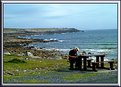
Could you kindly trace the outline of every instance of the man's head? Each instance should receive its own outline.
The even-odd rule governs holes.
[[[76,47],[72,50],[79,51],[79,49],[80,48]]]

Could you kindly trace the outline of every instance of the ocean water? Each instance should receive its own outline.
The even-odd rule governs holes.
[[[57,49],[64,52],[64,53],[68,53],[70,49],[76,47],[80,48],[80,52],[84,51],[89,52],[95,53],[96,52],[108,54],[105,56],[109,59],[116,59],[117,57],[118,40],[118,33],[117,29],[108,29],[106,30],[86,30],[83,32],[64,33],[60,34],[48,34],[38,35],[26,36],[22,38],[26,38],[43,39],[52,39],[59,40],[59,42],[40,43],[36,43],[30,44],[30,46],[34,46],[38,48],[53,49]]]

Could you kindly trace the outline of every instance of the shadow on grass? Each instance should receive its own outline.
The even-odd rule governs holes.
[[[21,60],[16,58],[5,62],[6,63],[27,63],[23,60]]]
[[[69,70],[69,68],[67,67],[63,68],[60,68],[55,70],[55,71],[60,72],[73,72],[86,73],[93,72],[97,72],[99,71],[94,71],[91,69],[90,68],[86,70],[82,70],[84,69],[80,70],[75,69],[73,70]]]

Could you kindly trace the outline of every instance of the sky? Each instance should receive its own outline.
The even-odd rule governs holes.
[[[82,30],[101,29],[117,29],[117,4],[4,4],[4,24],[4,28],[74,28]]]

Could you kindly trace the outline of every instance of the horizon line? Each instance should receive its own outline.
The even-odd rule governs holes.
[[[113,28],[107,29],[109,28],[99,29],[101,28],[95,29],[90,28],[92,29],[85,29],[83,28],[82,30],[107,30],[116,29],[118,28]],[[2,28],[5,29],[37,29],[41,28],[42,30],[42,27],[41,27],[37,28],[39,27],[35,28],[14,28],[16,27],[12,28],[6,27],[8,28]],[[73,27],[63,27],[63,29],[70,28],[75,28]],[[62,28],[56,28],[58,27],[54,28],[54,26],[53,29],[57,29],[55,28],[60,29]],[[81,29],[76,28],[75,29],[79,30]],[[53,28],[48,28],[48,29],[52,29]],[[43,29],[45,29],[44,27]]]

